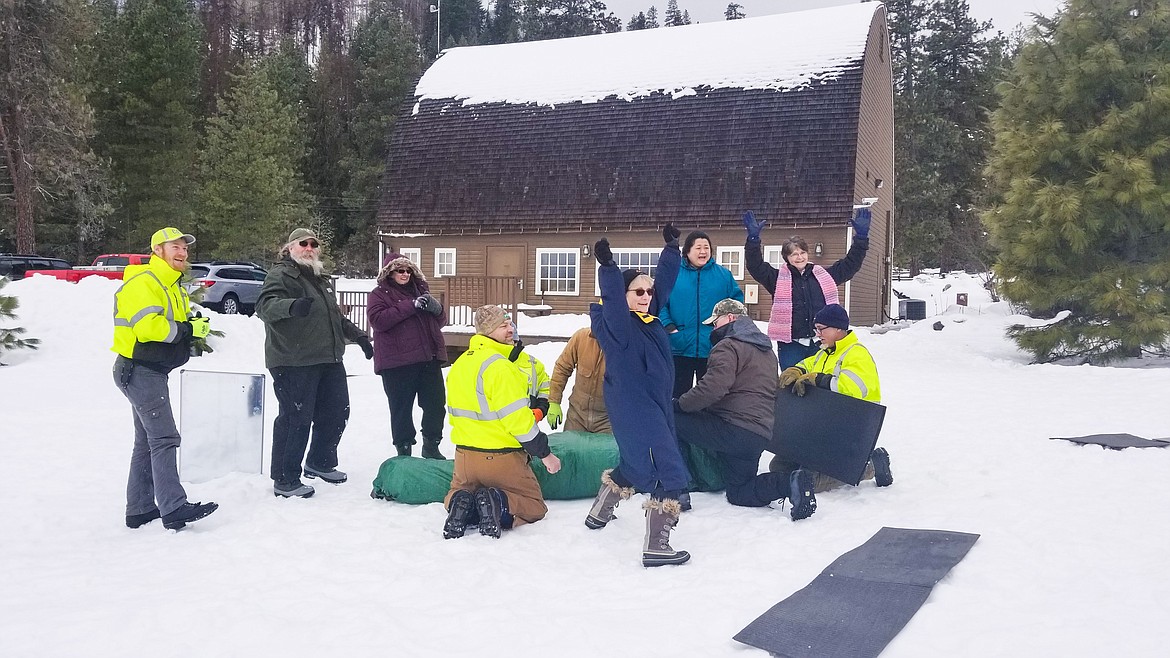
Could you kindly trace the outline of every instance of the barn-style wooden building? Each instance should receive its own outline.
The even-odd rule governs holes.
[[[662,244],[661,227],[672,220],[684,233],[699,228],[711,236],[718,260],[740,279],[756,318],[767,319],[771,298],[745,271],[742,211],[750,209],[769,222],[764,232],[765,258],[779,265],[779,244],[793,234],[807,239],[816,263],[829,264],[845,255],[853,235],[848,223],[854,203],[876,196],[870,250],[862,271],[841,291],[856,324],[877,324],[888,318],[893,190],[893,120],[891,67],[884,5],[874,2],[758,18],[539,42],[448,49],[422,77],[397,123],[386,168],[378,219],[382,248],[402,252],[419,263],[437,291],[466,277],[514,277],[520,303],[549,306],[555,312],[583,313],[597,296],[592,244],[608,236],[621,266],[653,267]]]

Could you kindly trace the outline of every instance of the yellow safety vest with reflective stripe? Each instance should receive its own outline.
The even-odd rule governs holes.
[[[190,313],[190,304],[187,292],[178,284],[181,274],[156,255],[152,255],[148,264],[127,266],[123,276],[124,283],[115,294],[113,351],[125,357],[153,361],[159,360],[151,357],[160,350],[143,350],[142,343],[165,343],[174,345],[175,350],[162,350],[167,353],[184,351],[190,349],[185,345],[177,345],[182,334],[179,324],[187,320]]]
[[[832,391],[879,404],[881,399],[880,386],[876,365],[871,355],[865,347],[859,343],[855,333],[851,331],[828,351],[824,348],[797,365],[806,372],[827,373],[833,376],[830,385]]]
[[[459,357],[451,367],[446,382],[449,419],[452,427],[451,436],[453,444],[484,450],[501,450],[519,447],[537,436],[538,432],[534,415],[529,407],[529,388],[534,366],[507,360],[513,346],[499,343],[483,335],[475,335],[470,339],[468,351]],[[528,358],[539,365],[539,360]]]
[[[515,363],[527,375],[529,395],[546,400],[550,398],[551,378],[546,372],[542,362],[522,351]]]

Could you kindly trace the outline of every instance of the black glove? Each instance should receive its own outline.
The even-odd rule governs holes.
[[[442,314],[442,306],[438,300],[438,299],[429,293],[425,293],[422,298],[424,301],[424,310],[433,315],[438,316]]]
[[[612,250],[606,238],[603,238],[596,242],[594,248],[594,254],[597,261],[600,265],[613,265],[614,263]]]
[[[302,297],[293,301],[289,309],[290,316],[303,317],[309,315],[311,306],[314,300],[309,297]]]
[[[664,240],[667,245],[673,245],[677,246],[677,241],[681,234],[680,230],[674,227],[673,223],[669,222],[664,227],[662,232]]]
[[[858,208],[855,212],[854,216],[851,220],[851,224],[855,230],[857,237],[868,239],[868,235],[872,219],[871,209],[867,208]]]
[[[419,295],[414,301],[414,307],[419,310],[426,310],[427,305],[424,297]]]
[[[747,231],[747,238],[754,241],[760,239],[760,235],[765,222],[764,220],[756,220],[752,211],[748,210],[743,213],[743,222]]]
[[[373,359],[374,354],[374,349],[369,338],[366,336],[362,336],[356,341],[362,350],[367,360]]]

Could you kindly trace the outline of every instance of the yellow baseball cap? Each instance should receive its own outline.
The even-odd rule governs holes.
[[[151,249],[161,244],[182,238],[189,245],[195,243],[195,238],[193,235],[184,233],[175,227],[166,227],[155,232],[151,238]]]

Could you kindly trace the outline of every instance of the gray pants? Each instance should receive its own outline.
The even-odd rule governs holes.
[[[171,408],[167,375],[136,364],[120,355],[115,362],[113,371],[114,381],[132,405],[135,434],[127,488],[127,515],[145,514],[157,508],[163,516],[175,511],[188,501],[178,476],[177,455],[180,439]]]

